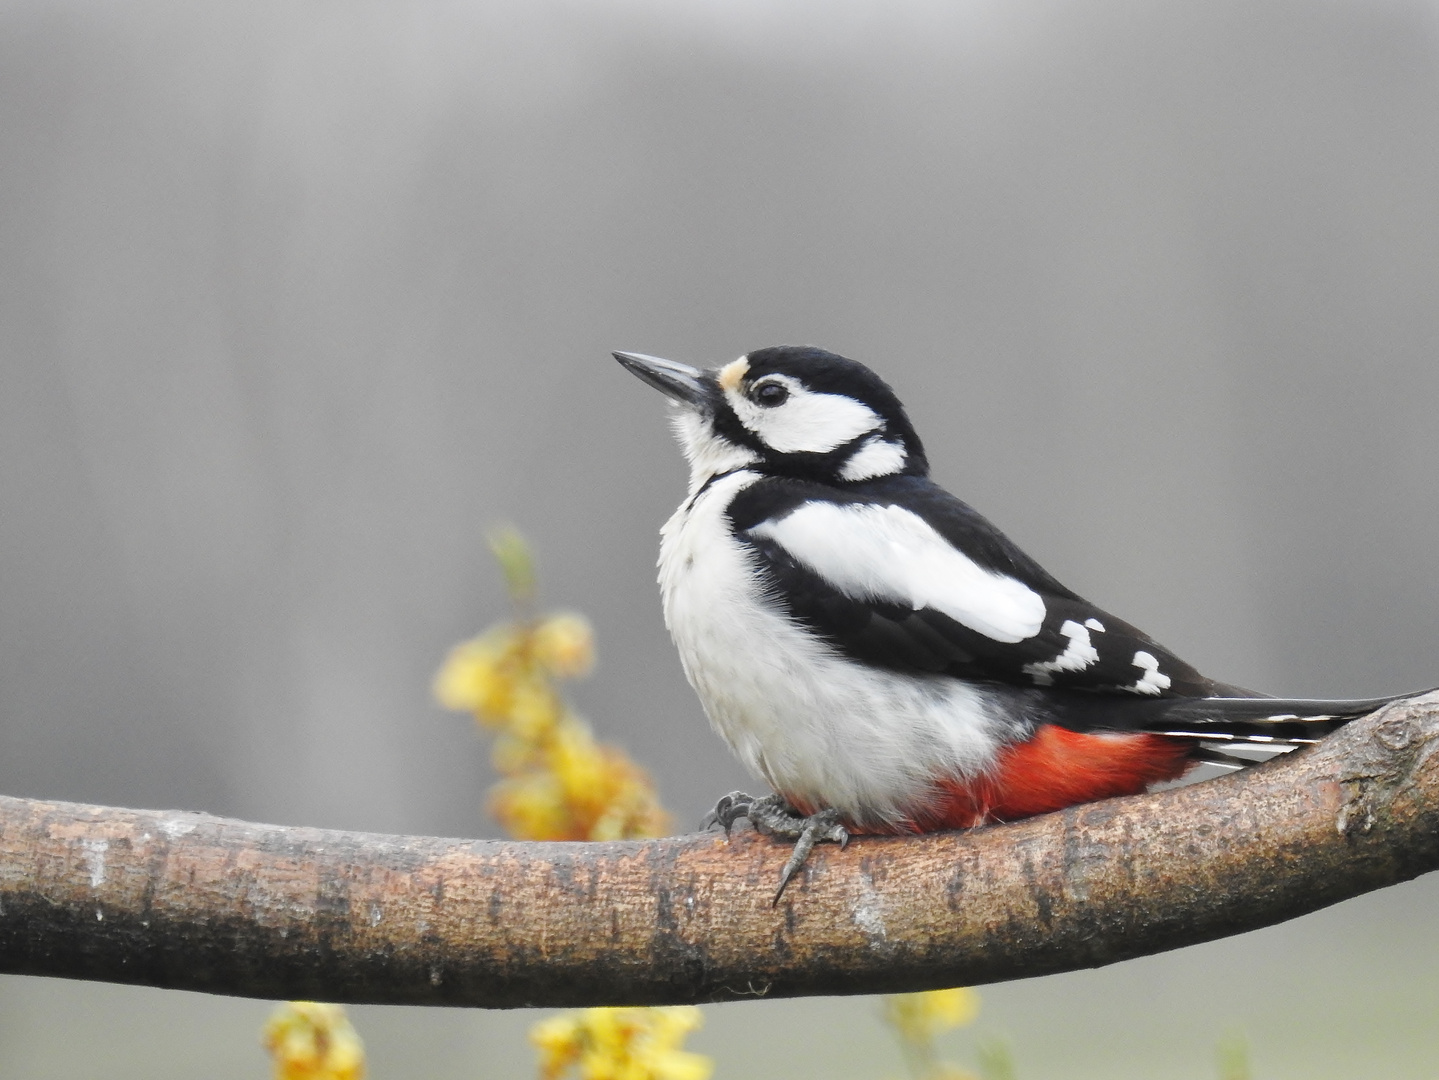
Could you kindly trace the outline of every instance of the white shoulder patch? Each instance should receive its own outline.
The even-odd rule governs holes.
[[[838,474],[843,480],[854,482],[899,473],[905,467],[907,456],[903,446],[872,435],[846,462]]]
[[[842,505],[818,501],[805,503],[780,520],[762,523],[750,530],[751,534],[774,540],[807,567],[850,597],[901,603],[917,610],[928,606],[995,640],[1012,644],[1036,635],[1047,612],[1042,597],[1020,581],[981,567],[949,543],[920,517],[898,506]]]

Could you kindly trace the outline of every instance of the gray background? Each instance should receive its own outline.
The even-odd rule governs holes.
[[[651,768],[683,823],[745,778],[705,725],[662,629],[653,577],[657,529],[684,487],[659,398],[607,358],[618,347],[709,365],[778,342],[819,343],[875,365],[907,401],[941,480],[985,511],[1061,578],[1219,677],[1276,693],[1368,695],[1439,684],[1439,428],[1439,8],[1416,0],[798,2],[375,0],[2,0],[0,30],[0,787],[6,794],[199,809],[265,821],[401,832],[485,835],[486,746],[469,725],[428,702],[429,677],[448,646],[505,613],[483,530],[511,518],[534,539],[548,601],[587,612],[598,628],[602,666],[574,695],[586,714]],[[1025,1079],[1212,1076],[1215,1039],[1246,1031],[1264,1077],[1432,1077],[1439,1052],[1439,885],[1428,879],[1255,935],[1108,969],[987,989],[980,1030],[1010,1035]],[[255,1035],[265,1004],[76,983],[0,978],[0,1077],[263,1077]],[[894,1077],[901,1067],[866,1000],[719,1006],[695,1045],[719,1056],[719,1076]],[[529,1076],[528,1014],[362,1008],[376,1079]]]

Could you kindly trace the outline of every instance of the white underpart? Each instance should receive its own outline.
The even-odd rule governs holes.
[[[874,436],[867,440],[846,462],[838,474],[843,480],[854,482],[899,473],[904,469],[907,458],[906,452],[901,445]]]
[[[665,617],[687,675],[715,728],[746,766],[786,796],[821,807],[834,807],[858,824],[900,823],[926,805],[937,778],[975,777],[993,764],[1005,723],[999,703],[974,686],[948,677],[892,673],[854,663],[790,620],[765,596],[752,552],[732,535],[725,512],[733,497],[759,477],[744,470],[721,478],[676,513],[663,528],[659,568]]]
[[[1100,659],[1098,652],[1091,643],[1089,626],[1098,620],[1089,619],[1084,626],[1072,620],[1067,620],[1059,627],[1059,633],[1069,639],[1065,650],[1053,660],[1026,664],[1022,670],[1033,678],[1036,685],[1049,686],[1054,683],[1053,674],[1057,672],[1080,672]]]
[[[779,520],[760,523],[750,533],[776,541],[797,560],[849,597],[901,603],[915,610],[929,607],[994,640],[1012,644],[1036,635],[1041,628],[1046,611],[1042,597],[1019,580],[984,569],[950,544],[920,517],[898,506],[846,505],[809,501]]]
[[[779,406],[766,408],[749,399],[737,386],[725,390],[726,399],[742,424],[775,451],[782,453],[808,452],[827,453],[884,424],[882,418],[867,406],[847,396],[819,393],[807,389],[797,380],[789,376],[769,375],[756,382],[783,384],[789,391],[789,397]]]
[[[1172,681],[1170,676],[1158,670],[1159,661],[1150,652],[1140,650],[1136,652],[1132,661],[1135,666],[1141,669],[1142,675],[1134,684],[1122,688],[1130,691],[1150,695],[1158,695],[1164,690],[1170,688]]]
[[[710,477],[759,462],[759,456],[749,449],[738,446],[715,434],[709,421],[693,408],[681,406],[671,416],[672,427],[690,466],[690,494],[694,492]]]

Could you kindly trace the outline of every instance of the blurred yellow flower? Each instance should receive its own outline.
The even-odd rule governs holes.
[[[536,769],[502,781],[491,789],[488,804],[489,811],[510,836],[523,839],[540,840],[558,840],[575,839],[576,826],[565,800],[563,788],[552,774]]]
[[[541,1021],[531,1029],[530,1038],[540,1051],[540,1080],[557,1080],[574,1069],[579,1080],[708,1080],[714,1068],[710,1058],[680,1049],[685,1038],[703,1022],[698,1008],[690,1006],[658,1008],[593,1008]]]
[[[670,825],[649,776],[620,749],[597,742],[587,723],[572,711],[555,688],[555,679],[581,677],[594,666],[594,633],[582,617],[567,612],[536,619],[530,613],[535,581],[533,564],[523,538],[511,528],[493,535],[490,545],[501,565],[519,617],[453,648],[434,679],[434,695],[443,707],[471,713],[482,727],[497,733],[491,761],[503,779],[490,792],[489,809],[512,837],[539,840],[629,839],[665,835]]]
[[[944,1032],[972,1023],[978,1012],[980,1001],[978,993],[969,987],[887,996],[884,1000],[884,1018],[896,1031],[913,1080],[974,1080],[973,1074],[940,1059],[934,1044],[935,1037]]]
[[[341,1006],[297,1000],[278,1007],[263,1030],[263,1043],[273,1058],[275,1080],[361,1080],[366,1075],[363,1045]]]
[[[978,993],[971,988],[951,989],[887,996],[884,1005],[886,1018],[906,1040],[913,1042],[928,1042],[940,1033],[971,1024],[978,1014],[980,1001]]]
[[[509,695],[513,688],[512,681],[501,668],[504,660],[503,643],[499,635],[492,633],[460,644],[453,648],[435,678],[433,691],[440,704],[445,708],[501,718],[509,710]]]
[[[1238,1033],[1231,1033],[1222,1039],[1216,1048],[1217,1052],[1220,1080],[1253,1080],[1253,1076],[1248,1043],[1244,1036]]]
[[[556,678],[576,678],[588,674],[594,664],[594,648],[593,633],[587,621],[575,614],[559,614],[547,618],[535,628],[533,646],[537,660]]]

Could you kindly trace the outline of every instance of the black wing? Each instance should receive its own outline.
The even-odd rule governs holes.
[[[896,476],[843,491],[789,479],[767,478],[742,491],[728,508],[735,535],[750,547],[774,603],[847,656],[891,670],[943,674],[1022,687],[1048,687],[1144,699],[1248,694],[1208,679],[1134,627],[1097,608],[1060,584],[978,513],[926,479]],[[943,552],[924,537],[935,534],[953,551]],[[875,532],[897,527],[901,543]],[[975,600],[965,601],[972,579]]]

